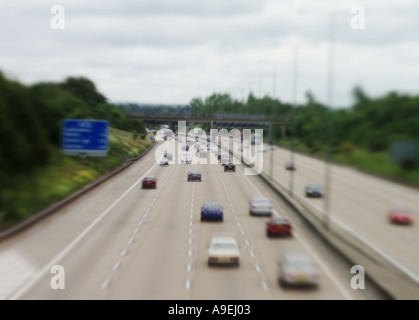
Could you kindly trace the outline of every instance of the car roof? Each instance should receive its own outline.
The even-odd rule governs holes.
[[[188,173],[200,173],[200,171],[198,170],[192,170],[188,171]]]
[[[152,180],[156,177],[149,176],[147,177],[145,177],[144,180]]]
[[[290,222],[290,220],[284,217],[280,216],[272,216],[271,219],[272,221],[279,222]]]
[[[316,187],[321,188],[320,184],[316,183],[309,183],[308,182],[307,187]]]
[[[218,244],[219,242],[226,243],[233,243],[237,244],[237,243],[236,239],[232,236],[226,236],[216,235],[211,237],[211,242],[213,243],[217,242]]]
[[[284,261],[307,261],[314,262],[312,258],[306,254],[302,253],[286,253],[282,256],[284,257]]]
[[[206,201],[203,205],[203,207],[222,207],[220,203],[213,201],[215,202],[209,201],[207,203]]]
[[[270,199],[266,197],[262,197],[258,196],[257,197],[253,197],[251,201],[253,202],[254,201],[259,201],[257,202],[261,201],[265,201],[270,202]]]

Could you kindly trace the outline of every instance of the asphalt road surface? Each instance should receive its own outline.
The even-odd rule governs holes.
[[[299,220],[258,176],[246,176],[242,165],[238,165],[236,172],[224,172],[221,164],[182,164],[174,163],[162,168],[156,162],[155,153],[152,152],[117,175],[32,227],[0,244],[0,299],[86,299],[187,300],[194,299],[217,300],[281,300],[322,299],[326,300],[359,299],[379,299],[373,291],[352,289],[350,267],[341,261],[311,234],[304,222]],[[337,171],[333,185],[335,197],[332,202],[333,214],[337,217],[349,216],[345,222],[361,230],[369,228],[372,240],[385,243],[388,250],[402,263],[417,271],[419,257],[411,255],[418,247],[417,230],[405,233],[386,223],[384,213],[389,199],[380,190],[386,188],[385,184],[368,185],[373,183],[366,176],[360,186],[352,173],[338,178]],[[283,252],[302,252],[312,256],[320,270],[320,282],[318,288],[284,288],[278,284],[278,262]],[[248,200],[255,195],[264,195],[272,200],[275,213],[288,217],[292,222],[295,235],[291,238],[266,238],[265,225],[268,218],[250,216]],[[211,236],[218,231],[234,235],[240,246],[241,262],[239,267],[209,267],[207,263],[207,247]],[[296,190],[302,192],[305,181],[321,179],[322,166],[313,160],[301,157],[297,159]],[[207,200],[217,201],[224,206],[224,222],[200,222],[200,206]],[[157,189],[141,189],[141,178],[149,175],[157,177]],[[202,182],[187,182],[187,171],[198,168],[202,174]],[[276,160],[278,179],[284,177],[282,151],[278,150]],[[360,197],[364,201],[337,199],[338,192]],[[360,206],[370,198],[373,193],[381,202]],[[366,188],[367,196],[359,193],[360,187]],[[343,212],[335,213],[340,202]],[[410,199],[402,191],[403,199]],[[320,207],[322,200],[316,200]]]

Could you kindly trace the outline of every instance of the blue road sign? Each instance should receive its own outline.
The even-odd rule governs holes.
[[[109,122],[104,120],[95,120],[73,119],[67,119],[63,121],[62,146],[63,152],[68,155],[89,156],[107,156],[108,152],[108,144]]]

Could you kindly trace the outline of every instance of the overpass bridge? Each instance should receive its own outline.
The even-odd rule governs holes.
[[[281,124],[285,129],[285,126],[293,124],[293,119],[290,117],[266,117],[263,115],[239,114],[225,114],[203,115],[198,115],[184,114],[180,115],[172,114],[164,114],[160,113],[156,114],[152,113],[148,113],[128,112],[128,118],[137,118],[143,120],[147,125],[154,124],[168,124],[174,129],[176,128],[179,121],[185,121],[188,123],[211,123],[211,128],[227,128],[225,129],[234,128],[242,129],[246,127],[250,129],[255,128],[265,129],[270,128],[272,124]]]

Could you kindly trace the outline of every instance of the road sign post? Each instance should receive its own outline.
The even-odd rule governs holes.
[[[95,120],[73,119],[63,119],[62,145],[62,149],[64,154],[72,156],[79,156],[84,157],[88,156],[99,157],[103,157],[108,155],[108,146],[109,122],[104,120]]]

